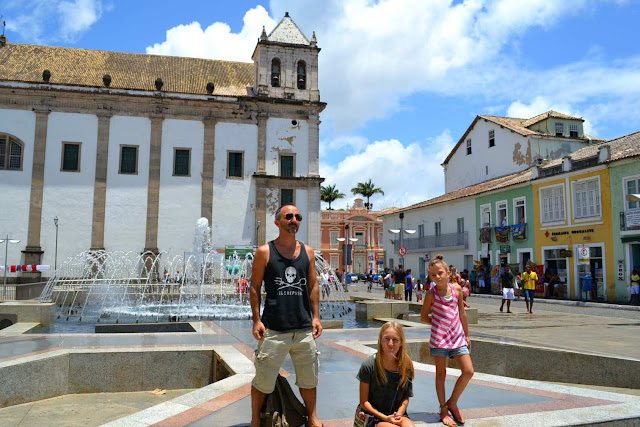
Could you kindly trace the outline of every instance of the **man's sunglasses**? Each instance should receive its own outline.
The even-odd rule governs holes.
[[[283,217],[287,220],[291,220],[295,217],[298,222],[301,222],[303,218],[301,214],[297,213],[299,214],[288,213]]]

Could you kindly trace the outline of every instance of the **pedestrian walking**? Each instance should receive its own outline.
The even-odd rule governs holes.
[[[510,266],[506,265],[504,273],[502,273],[499,280],[500,290],[502,294],[502,300],[500,308],[500,312],[503,312],[505,301],[507,302],[507,313],[511,313],[510,308],[511,302],[514,298],[514,283],[516,279],[511,270]]]
[[[473,375],[474,371],[470,353],[471,343],[469,337],[467,317],[463,304],[462,289],[449,281],[449,274],[446,263],[441,255],[437,255],[429,263],[428,271],[431,279],[435,282],[436,286],[426,293],[421,315],[422,322],[431,324],[430,353],[434,358],[436,369],[436,392],[440,407],[439,415],[442,422],[448,426],[454,426],[465,423],[457,405],[460,397]],[[446,400],[445,384],[447,363],[447,358],[453,358],[459,366],[461,373],[448,400]],[[431,312],[431,318],[427,315]]]
[[[532,314],[532,310],[535,293],[535,285],[538,280],[537,272],[532,272],[532,268],[530,264],[527,264],[525,274],[524,272],[523,277],[525,296],[525,300],[528,314]]]
[[[405,292],[404,293],[405,301],[412,301],[413,285],[412,269],[408,269],[407,271],[406,282]]]
[[[303,217],[295,205],[284,205],[276,211],[274,224],[279,228],[279,234],[277,238],[258,248],[254,257],[250,293],[250,299],[253,316],[253,337],[259,341],[254,364],[256,373],[252,382],[251,395],[252,427],[258,427],[260,423],[260,413],[267,394],[273,393],[278,373],[287,354],[290,354],[296,373],[296,382],[307,411],[309,425],[318,427],[322,425],[316,414],[316,389],[318,381],[318,354],[315,340],[323,333],[319,313],[319,288],[316,277],[314,249],[295,239]],[[266,292],[266,297],[262,317],[260,317],[260,293],[263,280]]]
[[[406,283],[406,273],[404,269],[402,264],[399,264],[397,269],[394,272],[395,290],[394,288],[395,294],[395,300],[403,300],[404,291]]]

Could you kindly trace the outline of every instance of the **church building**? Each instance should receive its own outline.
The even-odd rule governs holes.
[[[320,101],[318,86],[318,48],[315,33],[309,40],[287,14],[268,36],[264,30],[256,44],[251,63],[19,44],[14,44],[2,35],[0,43],[0,232],[21,243],[9,245],[8,264],[53,264],[56,250],[58,267],[65,258],[92,249],[181,254],[191,251],[196,221],[203,216],[211,223],[213,247],[222,248],[228,245],[259,245],[278,236],[273,222],[276,209],[287,202],[297,204],[304,218],[299,231],[299,240],[319,248],[320,232],[319,115],[327,105]]]

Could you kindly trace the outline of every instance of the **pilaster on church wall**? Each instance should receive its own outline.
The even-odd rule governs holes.
[[[14,171],[0,170],[0,194],[2,198],[0,213],[0,232],[4,239],[8,233],[10,238],[19,239],[20,244],[8,244],[7,260],[8,264],[20,264],[22,260],[22,253],[27,241],[33,157],[33,153],[36,117],[33,111],[0,109],[0,132],[7,133],[17,138],[25,144],[24,149],[22,171]],[[3,255],[2,262],[4,262],[4,247],[2,247]]]
[[[149,176],[149,157],[151,126],[151,120],[147,117],[134,117],[113,115],[110,122],[107,182],[105,216],[105,249],[142,252],[145,245],[147,205],[147,192]],[[137,174],[119,174],[120,145],[138,145],[138,167]]]
[[[214,246],[235,245],[251,245],[255,243],[256,229],[256,183],[252,177],[257,170],[257,151],[258,129],[257,124],[246,124],[218,122],[215,129],[215,148],[212,225],[212,238]],[[243,178],[227,178],[227,171],[228,151],[240,151],[244,153]]]
[[[170,251],[176,254],[181,254],[192,250],[195,225],[201,214],[202,185],[202,161],[204,141],[204,123],[200,120],[187,120],[165,119],[163,123],[161,157],[158,229],[158,249],[162,251]],[[174,154],[176,148],[190,150],[189,176],[174,176]]]
[[[93,199],[96,163],[98,118],[93,114],[50,112],[48,121],[40,233],[40,245],[44,252],[41,263],[53,265],[55,256],[55,226],[52,218],[59,217],[58,262],[88,249],[91,245],[91,234],[93,218]],[[62,142],[71,142],[80,143],[80,170],[76,172],[62,171]]]

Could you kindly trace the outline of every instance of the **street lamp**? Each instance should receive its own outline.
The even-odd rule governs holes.
[[[400,224],[400,228],[398,229],[389,229],[388,231],[393,234],[399,235],[400,239],[400,247],[404,246],[403,238],[403,234],[406,233],[411,235],[412,234],[416,233],[416,230],[408,229],[410,230],[405,230],[403,226],[404,215],[404,211],[399,214]],[[400,254],[399,264],[403,265],[404,268],[404,256]]]
[[[57,256],[58,236],[58,223],[59,221],[57,216],[55,216],[53,221],[56,228],[55,246],[54,265],[54,275],[57,271]]]
[[[626,196],[626,200],[630,202],[640,202],[640,194],[629,194]]]
[[[0,239],[0,243],[5,243],[5,252],[4,271],[3,294],[3,299],[6,300],[7,294],[7,267],[8,247],[9,242],[13,244],[21,242],[17,239],[10,239],[8,234],[5,239]]]

